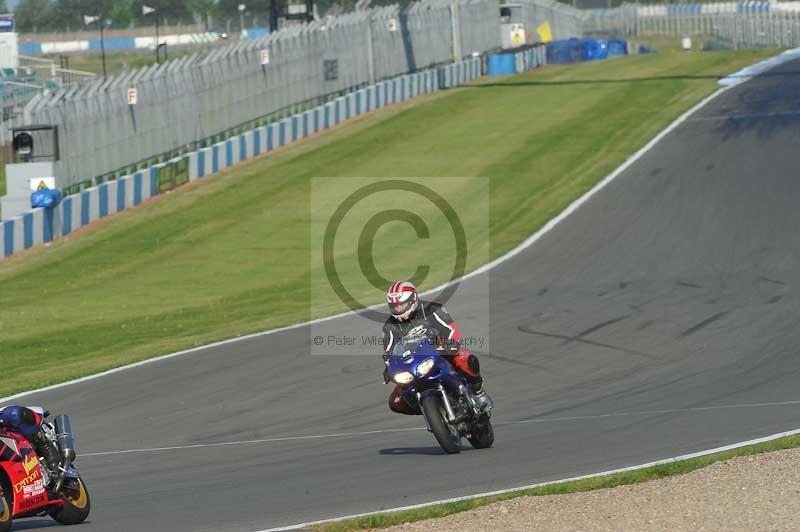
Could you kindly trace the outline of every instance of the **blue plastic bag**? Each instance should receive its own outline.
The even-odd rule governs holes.
[[[61,202],[63,197],[61,191],[57,189],[43,189],[32,192],[31,196],[31,208],[52,208],[56,206]]]

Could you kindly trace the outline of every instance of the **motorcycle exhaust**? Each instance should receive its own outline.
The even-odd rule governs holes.
[[[65,415],[60,415],[55,418],[54,422],[56,430],[57,440],[57,445],[63,461],[72,462],[76,456],[74,440],[72,433],[71,420],[69,416]]]
[[[60,472],[54,488],[55,493],[59,492],[64,481],[67,470],[76,456],[74,440],[72,433],[71,421],[69,416],[65,415],[59,415],[54,420],[56,436],[56,443],[61,457]]]

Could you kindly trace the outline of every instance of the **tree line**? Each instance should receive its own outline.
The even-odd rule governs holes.
[[[230,28],[238,29],[241,20],[238,6],[243,3],[246,7],[243,16],[246,27],[260,26],[267,27],[269,22],[271,0],[21,0],[14,11],[19,32],[77,31],[88,29],[84,24],[83,16],[101,16],[109,28],[121,28],[154,25],[156,16],[161,24],[204,24],[208,31],[225,31]],[[315,0],[319,14],[338,13],[352,10],[357,0]],[[561,2],[584,8],[617,6],[624,0],[560,0]],[[414,0],[371,0],[371,6],[394,4],[407,5]],[[291,3],[304,3],[304,0],[275,0],[285,9],[287,1]],[[142,5],[157,9],[155,13],[143,14]],[[5,0],[0,0],[0,12],[7,12]],[[641,3],[662,2],[665,0],[639,0]]]
[[[228,28],[238,29],[241,21],[238,5],[246,5],[243,15],[245,27],[269,26],[270,0],[21,0],[14,11],[19,32],[79,31],[87,28],[84,23],[83,16],[100,16],[110,28],[127,28],[131,26],[147,26],[155,24],[155,16],[161,24],[205,24],[207,31],[224,31]],[[324,14],[333,7],[334,12],[348,11],[354,7],[356,0],[315,0],[319,14]],[[397,0],[373,0],[372,5],[398,4]],[[142,5],[157,9],[154,13],[143,14]],[[0,12],[6,12],[4,8],[5,0],[0,0]],[[277,0],[284,10],[287,0]],[[292,3],[305,3],[301,0],[288,0]],[[399,3],[406,3],[410,0],[403,0]]]

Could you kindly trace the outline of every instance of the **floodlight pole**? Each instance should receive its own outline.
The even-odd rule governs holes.
[[[238,9],[240,17],[240,40],[246,38],[246,34],[244,24],[244,12],[246,9],[246,4],[239,4]]]
[[[107,79],[106,56],[105,54],[104,39],[104,32],[105,20],[101,18],[99,20],[101,40],[101,51],[104,81]]]
[[[160,53],[159,30],[159,17],[156,11],[155,18],[155,22],[156,44],[155,48],[156,54],[156,59],[158,64],[160,64]]]

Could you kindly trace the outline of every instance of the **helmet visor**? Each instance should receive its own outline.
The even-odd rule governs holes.
[[[403,302],[393,303],[389,303],[389,308],[391,313],[396,316],[402,314],[408,310],[413,302],[413,298],[409,298],[409,299]]]

